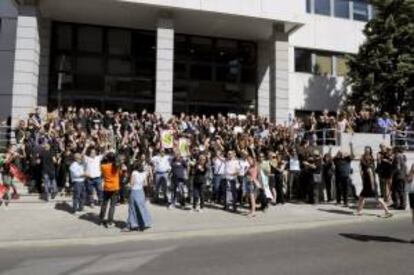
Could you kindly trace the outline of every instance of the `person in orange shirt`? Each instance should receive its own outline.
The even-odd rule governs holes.
[[[120,188],[120,170],[116,162],[116,158],[114,153],[108,153],[105,158],[104,162],[101,166],[103,180],[104,184],[103,189],[103,201],[101,206],[100,217],[100,223],[105,225],[107,227],[111,227],[113,224],[113,220],[115,211],[115,207],[118,201],[118,197]],[[106,223],[104,219],[107,211],[107,206],[110,201],[110,206],[108,214],[108,219]]]

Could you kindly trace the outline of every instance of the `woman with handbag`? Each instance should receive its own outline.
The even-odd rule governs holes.
[[[394,216],[390,212],[388,208],[383,199],[378,196],[375,179],[375,162],[372,151],[372,147],[366,146],[364,153],[361,158],[360,165],[361,176],[363,184],[363,188],[360,194],[359,200],[358,202],[356,215],[362,215],[362,210],[364,206],[366,198],[375,198],[379,204],[385,211],[385,219]]]
[[[143,231],[151,227],[152,223],[150,214],[147,207],[146,202],[144,187],[148,185],[148,180],[147,173],[144,166],[142,162],[136,162],[134,165],[130,180],[130,186],[129,205],[128,212],[127,227],[122,231],[127,232],[137,230]]]

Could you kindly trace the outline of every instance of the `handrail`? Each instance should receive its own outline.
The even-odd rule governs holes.
[[[402,146],[406,148],[408,150],[414,150],[414,131],[404,130],[406,131],[399,130],[395,130],[391,132],[391,145],[394,146]]]
[[[303,131],[303,129],[298,130],[303,134],[303,136],[307,133],[314,135],[316,135],[316,142],[322,141],[322,145],[324,146],[327,145],[327,141],[333,141],[334,144],[332,145],[338,145],[338,130],[334,128],[326,128],[322,129],[318,129],[305,131]],[[333,137],[328,137],[328,135],[326,135],[330,132],[333,132]],[[322,137],[318,137],[320,136],[316,133],[322,133]]]

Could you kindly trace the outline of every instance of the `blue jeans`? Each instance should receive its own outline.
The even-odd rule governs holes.
[[[95,189],[98,199],[98,203],[101,204],[102,200],[103,193],[102,186],[102,180],[99,176],[98,178],[94,178],[88,179],[86,181],[87,201],[87,205],[88,204],[92,205],[94,200],[93,197],[93,192]]]
[[[152,226],[152,222],[151,217],[146,204],[145,194],[143,190],[131,190],[129,198],[129,207],[127,223],[131,229],[144,229]]]
[[[162,191],[164,195],[164,200],[167,200],[168,204],[171,204],[171,189],[170,191],[171,186],[171,182],[170,180],[167,172],[163,173],[156,173],[155,176],[155,197],[158,201],[159,197],[160,188],[162,188]]]
[[[213,198],[216,203],[219,203],[221,200],[223,193],[222,183],[225,179],[225,176],[223,175],[213,175],[212,183],[213,185]]]
[[[228,208],[229,204],[232,203],[233,211],[236,211],[237,209],[237,194],[238,196],[237,187],[237,180],[235,179],[231,179],[233,180],[227,180],[226,183],[226,208]]]
[[[44,185],[44,189],[45,199],[48,200],[49,194],[55,194],[58,192],[57,185],[56,177],[48,174],[43,174]]]
[[[172,182],[172,193],[171,204],[175,206],[177,201],[177,197],[179,199],[179,203],[183,206],[185,206],[186,192],[185,180],[183,179],[173,179]]]
[[[84,206],[86,194],[85,182],[81,181],[83,182],[73,182],[73,210],[74,212],[78,211],[82,211]]]

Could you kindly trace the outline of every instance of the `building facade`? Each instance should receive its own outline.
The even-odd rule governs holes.
[[[16,120],[25,116],[37,106],[51,109],[60,106],[93,106],[102,108],[155,111],[165,116],[182,112],[198,113],[255,112],[278,122],[285,122],[298,111],[337,110],[344,93],[343,77],[346,73],[345,55],[356,53],[364,38],[362,29],[373,14],[367,0],[130,0],[1,0],[0,8],[0,115]]]

